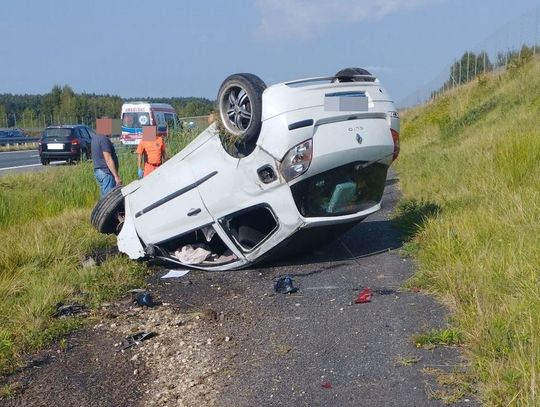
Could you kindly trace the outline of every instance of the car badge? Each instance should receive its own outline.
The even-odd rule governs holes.
[[[358,143],[358,144],[362,144],[363,140],[363,139],[359,133],[356,133],[356,139]]]

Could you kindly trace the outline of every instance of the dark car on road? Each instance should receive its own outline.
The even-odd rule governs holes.
[[[38,143],[41,162],[43,165],[47,165],[52,161],[67,161],[69,164],[77,161],[83,161],[91,158],[91,139],[95,133],[92,129],[84,125],[63,125],[61,126],[50,126],[46,128]]]

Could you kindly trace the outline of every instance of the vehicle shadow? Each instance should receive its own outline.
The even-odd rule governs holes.
[[[282,267],[300,265],[328,263],[339,263],[332,265],[332,268],[338,267],[343,264],[338,262],[346,262],[376,255],[401,248],[404,242],[404,235],[394,224],[392,220],[377,220],[373,221],[362,222],[355,226],[344,234],[321,246],[303,253],[287,256],[275,261],[268,260],[255,267],[254,269],[273,267]]]

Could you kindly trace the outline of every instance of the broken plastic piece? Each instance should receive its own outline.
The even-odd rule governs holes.
[[[371,302],[372,294],[373,296],[371,288],[367,287],[369,288],[366,288],[359,294],[357,299],[355,301],[356,304]]]
[[[285,294],[294,293],[298,291],[298,288],[294,287],[293,284],[293,279],[289,276],[285,276],[280,278],[279,278],[275,284],[274,288],[276,292]]]
[[[85,316],[88,314],[87,306],[75,303],[73,304],[64,305],[61,303],[57,305],[57,310],[54,315],[57,319],[58,318],[62,319],[67,317],[76,315]]]
[[[150,293],[146,292],[140,292],[139,294],[138,292],[134,300],[137,304],[137,305],[142,306],[153,307],[157,305],[153,300],[153,298]]]
[[[127,337],[124,340],[124,344],[120,350],[124,350],[129,348],[135,345],[139,345],[141,342],[151,338],[157,336],[157,333],[153,332],[145,332],[143,331]]]
[[[332,388],[332,384],[329,382],[323,382],[325,383],[321,384],[321,387],[325,389],[330,389]]]

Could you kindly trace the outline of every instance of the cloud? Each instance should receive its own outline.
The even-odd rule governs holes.
[[[288,38],[306,39],[315,36],[325,29],[333,25],[359,22],[373,17],[378,18],[398,11],[402,9],[417,7],[426,4],[432,3],[437,0],[255,0],[255,4],[261,15],[261,20],[258,32],[265,38],[274,40]]]

